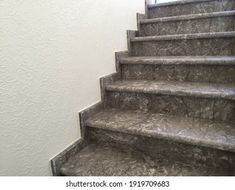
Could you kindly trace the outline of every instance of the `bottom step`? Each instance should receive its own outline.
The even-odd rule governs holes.
[[[130,147],[126,145],[114,145],[105,143],[97,144],[92,142],[73,157],[68,160],[60,169],[61,175],[72,176],[206,176],[229,175],[233,175],[233,171],[231,171],[230,165],[222,165],[215,167],[211,166],[204,162],[192,160],[191,163],[186,163],[182,160],[172,159],[168,158],[163,155],[158,155],[158,157],[153,158],[134,148]]]

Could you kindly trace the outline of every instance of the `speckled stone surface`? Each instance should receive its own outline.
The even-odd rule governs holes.
[[[122,145],[124,146],[127,145],[136,149],[154,158],[158,158],[160,154],[160,156],[170,159],[174,160],[175,159],[184,161],[185,164],[189,164],[193,162],[193,160],[207,162],[215,167],[220,166],[221,161],[225,161],[229,167],[228,168],[235,173],[235,156],[234,152],[226,151],[215,148],[211,148],[197,144],[181,143],[181,142],[166,138],[156,138],[147,136],[137,135],[133,133],[132,134],[121,131],[120,132],[116,131],[112,131],[112,129],[106,128],[97,128],[94,126],[92,127],[88,127],[89,135],[89,142],[107,143],[112,144],[117,146]]]
[[[235,84],[235,66],[211,65],[192,65],[194,64],[188,65],[166,65],[162,64],[158,65],[150,64],[124,64],[120,67],[122,67],[122,79],[127,80],[147,80],[170,81],[192,82],[213,83]],[[221,73],[226,73],[226,75],[222,75]]]
[[[154,36],[134,37],[131,38],[131,42],[141,42],[158,41],[168,41],[175,40],[173,41],[180,40],[193,40],[206,39],[229,38],[231,41],[231,37],[233,39],[235,36],[235,31],[227,31],[223,32],[217,32],[203,33],[185,34],[164,35],[158,36]],[[137,31],[137,33],[136,35],[139,33]]]
[[[146,6],[146,14],[137,14],[137,22],[138,30],[127,30],[127,43],[128,51],[116,53],[116,72],[100,79],[101,93],[101,101],[79,113],[82,138],[57,156],[51,162],[54,175],[88,176],[141,176],[158,175],[215,176],[220,175],[224,176],[235,175],[235,30],[234,26],[235,0],[183,0],[175,2]]]
[[[149,80],[172,81],[193,82],[214,83],[235,84],[235,56],[164,56],[155,56],[151,57],[145,56],[147,57],[125,57],[120,60],[121,66],[121,78],[125,80]]]
[[[73,144],[67,148],[62,152],[51,160],[51,164],[52,170],[53,175],[57,176],[61,175],[61,171],[60,169],[64,164],[68,162],[69,158],[70,158],[74,157],[77,153],[87,145],[87,143],[84,139],[80,139]]]
[[[192,144],[210,147],[235,152],[235,127],[234,123],[230,123],[216,122],[206,120],[198,119],[186,118],[160,114],[145,113],[137,111],[126,111],[114,109],[107,109],[109,110],[104,110],[98,113],[94,116],[86,121],[86,126],[104,129],[131,134],[133,134],[150,137],[160,138]]]
[[[159,81],[137,80],[120,80],[106,86],[106,90],[110,91],[125,92],[130,92],[154,94],[166,95],[187,96],[199,97],[210,98],[221,98],[231,100],[235,100],[235,85],[224,84],[206,83],[181,82],[175,82]]]
[[[148,94],[144,93],[120,92],[109,92],[107,97],[106,104],[108,108],[116,108],[124,110],[140,110],[144,112],[161,113],[166,114],[170,114],[187,117],[208,119],[222,121],[235,121],[235,111],[234,113],[235,108],[234,101],[229,100],[211,99],[204,98],[186,97],[164,95]]]
[[[234,31],[235,29],[235,21],[234,23],[235,15],[235,11],[226,11],[224,12],[194,15],[188,15],[173,17],[169,17],[154,19],[146,19],[141,21],[140,24],[139,36],[148,36],[177,34],[181,34],[202,33],[215,32]]]
[[[120,63],[123,64],[147,64],[166,65],[192,65],[218,65],[235,65],[235,56],[151,56],[135,57],[131,56],[133,57],[125,57],[120,59]]]
[[[83,110],[79,112],[80,129],[81,133],[81,138],[84,140],[86,140],[87,132],[85,124],[85,121],[90,117],[96,113],[104,108],[104,106],[103,102],[99,102],[95,104],[86,109]],[[66,150],[65,151],[66,153]]]
[[[108,128],[104,129],[92,127],[89,127],[89,137],[91,142],[106,143],[114,145],[118,147],[127,145],[137,150],[150,157],[162,160],[167,159],[174,164],[174,161],[180,161],[186,165],[196,166],[195,165],[196,162],[203,162],[205,166],[209,166],[213,169],[218,168],[222,169],[225,172],[224,175],[235,174],[235,156],[234,152],[230,152],[212,148],[210,148],[199,145],[183,143],[178,142],[171,139],[157,138],[153,138],[140,135],[130,134],[123,132],[112,131]],[[195,169],[192,166],[192,173]]]
[[[132,45],[131,54],[133,56],[220,56],[228,56],[235,55],[235,32],[224,32],[222,33],[213,33],[195,34],[185,35],[187,34],[181,35],[171,35],[161,36],[141,37],[137,37],[132,39],[131,44]]]
[[[197,0],[191,0],[192,3],[188,3],[186,2],[190,2],[190,0],[184,0],[183,1],[167,3],[158,4],[157,6],[149,6],[148,13],[148,18],[163,17],[169,16],[184,15],[192,14],[205,13],[211,12],[226,11],[235,9],[235,4],[234,0],[211,0],[207,1]]]
[[[91,144],[78,153],[75,157],[71,158],[61,169],[61,173],[64,175],[75,176],[164,176],[169,175],[173,176],[186,175],[190,176],[195,175],[233,175],[233,171],[229,168],[229,170],[222,165],[215,167],[206,163],[199,161],[194,160],[193,163],[187,164],[181,160],[173,159],[175,160],[170,160],[164,157],[159,156],[158,158],[153,158],[147,155],[142,152],[127,146],[113,146],[109,144],[103,144],[91,143]]]

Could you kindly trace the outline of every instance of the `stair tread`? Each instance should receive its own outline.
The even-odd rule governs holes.
[[[144,56],[142,57],[126,57],[120,58],[120,63],[123,64],[199,64],[226,65],[235,65],[235,56]]]
[[[223,175],[224,168],[220,167],[221,168],[210,166],[202,162],[197,161],[192,159],[190,164],[184,163],[184,160],[179,160],[175,158],[167,158],[159,154],[157,158],[153,158],[136,149],[126,146],[113,146],[106,144],[97,144],[91,143],[84,148],[78,153],[74,156],[69,159],[60,169],[61,175],[74,176],[149,176],[147,175],[156,176],[164,176],[168,175],[172,176],[181,175],[201,175]]]
[[[186,15],[174,16],[164,17],[156,18],[146,19],[140,20],[140,24],[151,24],[159,22],[166,22],[181,21],[186,20],[201,19],[208,18],[219,17],[230,16],[234,16],[235,14],[235,10],[230,10],[232,11],[224,11],[216,12],[206,13],[194,14]]]
[[[180,117],[169,115],[154,113],[146,113],[139,111],[134,111],[114,109],[105,109],[107,110],[102,110],[91,117],[86,121],[86,126],[120,132],[139,135],[150,137],[163,138],[190,144],[199,145],[213,148],[235,152],[235,128],[234,123],[229,123],[200,119]]]
[[[235,37],[235,31],[230,31],[228,32],[218,32],[202,33],[184,34],[167,35],[153,36],[136,37],[130,38],[131,42],[135,42],[152,41],[156,41],[173,40],[188,40],[197,39],[214,38],[228,38]]]
[[[213,0],[177,0],[179,1],[166,2],[162,3],[152,4],[148,5],[148,8],[153,8],[160,7],[178,5],[188,4],[195,3],[206,2],[215,1]]]
[[[185,82],[163,81],[136,80],[120,80],[106,86],[106,90],[109,91],[131,92],[144,93],[158,94],[165,95],[188,96],[200,97],[209,98],[222,98],[226,99],[235,100],[235,86],[230,84],[223,84],[207,83]]]

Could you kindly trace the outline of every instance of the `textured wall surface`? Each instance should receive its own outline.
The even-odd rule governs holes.
[[[78,112],[84,108],[100,100],[99,83],[99,77],[115,72],[114,51],[126,49],[126,29],[136,29],[136,12],[144,12],[144,0],[73,0],[69,1],[63,0],[0,0],[0,132],[0,175],[51,175],[49,160],[80,137],[78,118]]]

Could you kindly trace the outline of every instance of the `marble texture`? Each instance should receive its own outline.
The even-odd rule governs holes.
[[[175,17],[170,17],[154,19],[145,19],[140,22],[139,31],[139,36],[150,36],[178,34],[183,34],[202,33],[217,32],[234,31],[235,29],[235,21],[234,23],[235,15],[235,11],[226,11],[224,12],[214,13],[194,15],[187,15]]]
[[[80,139],[74,143],[59,154],[52,159],[51,161],[52,173],[54,176],[58,176],[61,175],[61,171],[60,169],[64,164],[68,162],[69,158],[73,157],[82,149],[86,146],[87,146],[87,144],[86,140],[82,139]]]
[[[127,30],[127,35],[126,33],[127,37],[127,44],[128,54],[129,56],[131,51],[132,45],[131,40],[137,36],[138,36],[138,31],[134,30]]]
[[[172,35],[160,36],[138,37],[132,39],[131,54],[133,56],[228,56],[235,55],[235,32],[224,32],[220,33],[209,33],[199,34],[201,33],[196,34]]]
[[[76,156],[71,158],[66,164],[62,166],[61,171],[62,175],[77,176],[164,176],[168,175],[173,176],[178,176],[182,175],[186,176],[201,175],[214,175],[212,176],[221,175],[233,175],[234,173],[227,163],[228,162],[223,163],[215,167],[211,164],[200,161],[193,160],[193,162],[189,164],[184,163],[183,160],[178,160],[176,159],[172,160],[164,157],[160,155],[156,158],[152,158],[151,156],[145,154],[141,151],[139,151],[131,147],[118,145],[119,146],[113,146],[109,144],[90,143],[89,145],[79,152]]]
[[[88,127],[89,135],[89,142],[107,143],[112,144],[119,146],[119,145],[128,146],[132,147],[154,158],[161,156],[167,158],[181,160],[186,164],[192,163],[194,160],[199,161],[205,161],[211,164],[215,167],[220,165],[221,160],[226,161],[229,166],[231,170],[235,172],[235,164],[233,164],[235,161],[235,156],[234,152],[227,151],[223,150],[220,150],[216,148],[210,148],[206,146],[202,146],[199,144],[194,144],[184,143],[170,139],[166,138],[158,138],[146,136],[139,135],[132,133],[127,133],[124,131],[113,131],[108,128],[97,128],[94,126],[92,127]]]
[[[103,102],[99,102],[79,112],[79,120],[80,124],[81,138],[85,140],[87,136],[87,131],[86,129],[85,122],[88,118],[89,117],[90,117],[96,113],[104,108],[104,106]]]
[[[206,39],[229,38],[232,40],[235,36],[235,31],[226,31],[224,32],[216,32],[204,33],[186,34],[179,34],[169,35],[155,36],[137,37],[133,37],[131,38],[131,42],[141,42],[158,41],[163,41],[180,40],[193,40]]]
[[[161,114],[145,113],[138,111],[126,111],[115,109],[109,109],[101,111],[86,121],[86,126],[102,129],[136,135],[161,139],[166,139],[179,142],[219,149],[228,151],[235,152],[235,123],[227,123],[197,119],[179,117]]]
[[[201,13],[205,13],[222,11],[226,11],[235,9],[235,4],[234,0],[207,0],[183,0],[183,1],[167,3],[155,5],[149,5],[148,10],[148,18],[163,17],[181,15],[196,14]]]
[[[181,161],[185,164],[194,166],[196,162],[202,162],[206,165],[212,169],[219,168],[231,174],[235,174],[235,156],[234,152],[225,151],[217,149],[206,147],[199,144],[192,144],[182,143],[169,139],[157,138],[153,138],[134,134],[130,134],[123,132],[112,131],[107,128],[105,129],[97,128],[93,127],[89,127],[89,141],[92,142],[104,143],[113,144],[119,147],[120,145],[125,146],[129,146],[153,158],[163,160],[167,159],[172,161],[173,164],[176,160]]]
[[[124,80],[147,80],[170,81],[193,82],[214,83],[235,84],[235,67],[231,65],[230,66],[218,65],[206,65],[208,64],[202,65],[184,64],[178,65],[156,64],[122,64],[122,77],[120,77]],[[226,73],[226,75],[220,74],[222,73]]]
[[[182,82],[176,82],[158,81],[136,80],[120,80],[106,86],[106,90],[108,91],[125,92],[148,93],[149,94],[170,95],[181,96],[187,96],[207,98],[221,98],[231,100],[235,100],[235,85],[223,84],[204,83]]]
[[[234,12],[235,10],[231,10],[227,11],[221,11],[217,12],[201,13],[196,14],[180,15],[172,16],[157,18],[146,18],[145,15],[141,14],[137,14],[137,17],[140,23],[142,24],[146,24],[162,22],[170,22],[177,21],[190,20],[194,21],[193,20],[201,19],[212,18],[222,17],[221,18],[225,17],[234,16]]]
[[[121,51],[119,52],[115,52],[115,60],[116,72],[112,74],[100,78],[100,84],[101,98],[101,102],[104,103],[104,107],[105,105],[106,92],[105,87],[110,84],[115,82],[116,81],[120,80],[121,76],[121,72],[120,59],[122,58],[126,58],[128,56],[128,52],[126,51]]]
[[[225,65],[234,66],[235,64],[235,56],[150,56],[136,57],[132,57],[128,56],[120,59],[120,64],[145,64],[164,65],[211,65],[221,65],[221,66]]]
[[[122,74],[121,78],[124,80],[152,80],[171,81],[194,82],[224,83],[235,84],[235,56],[151,56],[146,56],[144,57],[126,57],[121,59],[120,61],[122,69],[121,70]]]
[[[119,52],[115,53],[116,63],[116,72],[100,79],[101,93],[101,102],[79,113],[82,135],[82,143],[77,142],[52,160],[52,167],[54,175],[87,176],[141,176],[178,175],[215,176],[220,175],[224,176],[235,175],[235,56],[235,37],[234,24],[235,0],[184,0],[181,1],[150,6],[146,6],[146,14],[137,14],[138,31],[127,30],[127,42],[128,52]]]
[[[235,121],[235,111],[234,113],[235,108],[234,101],[229,100],[211,99],[203,98],[187,97],[183,97],[168,95],[161,95],[141,93],[129,92],[109,92],[106,101],[106,108],[115,108],[123,110],[139,110],[144,112],[159,113],[168,114],[187,117],[208,119],[222,121]]]

